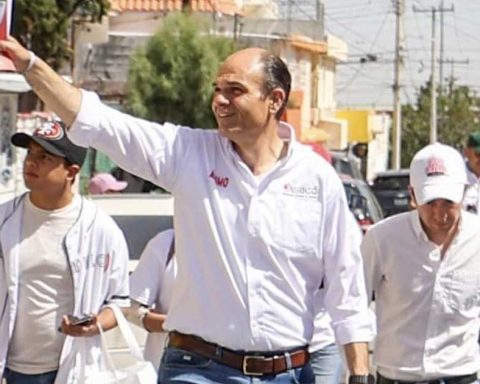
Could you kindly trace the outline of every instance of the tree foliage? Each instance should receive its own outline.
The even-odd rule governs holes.
[[[16,0],[15,4],[13,26],[13,35],[24,45],[30,48],[39,56],[48,62],[56,71],[71,59],[71,45],[68,39],[71,16],[75,15],[85,21],[99,21],[102,16],[106,15],[109,5],[109,0]]]
[[[161,29],[154,35],[145,48],[141,49],[134,54],[131,61],[128,85],[129,92],[127,100],[129,112],[140,117],[159,122],[170,121],[179,124],[195,127],[210,128],[214,127],[214,119],[210,106],[212,94],[212,85],[218,66],[233,50],[233,44],[231,40],[222,37],[212,36],[208,34],[207,26],[200,23],[190,15],[178,14],[167,17]]]
[[[437,98],[437,131],[438,141],[460,149],[464,146],[467,137],[470,132],[480,129],[479,112],[479,100],[475,93],[467,86],[456,85],[454,79],[450,79],[442,90],[437,90],[437,95],[442,95]],[[402,167],[408,167],[413,156],[418,150],[429,143],[430,127],[431,88],[428,81],[425,86],[422,86],[419,90],[415,104],[407,104],[402,107]]]

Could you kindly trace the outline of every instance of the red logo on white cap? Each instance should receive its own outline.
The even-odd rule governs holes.
[[[440,175],[444,175],[448,172],[447,171],[444,161],[440,158],[433,157],[428,160],[425,170],[427,176]]]
[[[33,136],[37,136],[50,140],[58,140],[62,138],[64,134],[64,132],[61,126],[58,122],[52,121],[46,121],[41,127],[36,129],[34,132]]]

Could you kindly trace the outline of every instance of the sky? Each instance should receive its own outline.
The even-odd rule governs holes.
[[[348,61],[337,66],[337,102],[339,107],[347,107],[358,108],[363,107],[392,108],[393,102],[392,86],[394,77],[395,25],[394,0],[323,0],[325,11],[325,23],[326,31],[344,40],[348,45]],[[443,0],[443,8],[449,10],[443,13],[444,37],[443,59],[448,62],[443,64],[443,78],[453,76],[459,85],[467,85],[480,95],[480,0]],[[417,91],[431,76],[431,59],[432,13],[413,11],[437,9],[442,8],[442,0],[405,0],[404,23],[404,64],[401,76],[402,89],[401,96],[402,103],[415,103]],[[440,37],[441,33],[440,13],[436,11],[436,77],[439,82]],[[377,56],[377,61],[360,64],[360,59],[368,54]]]

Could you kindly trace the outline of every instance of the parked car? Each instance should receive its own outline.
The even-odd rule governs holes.
[[[349,206],[364,234],[373,224],[374,224],[384,218],[383,212],[375,196],[369,186],[365,181],[357,179],[343,179],[343,184]]]
[[[397,170],[399,171],[391,170],[378,173],[374,179],[371,187],[373,192],[377,198],[383,210],[386,217],[409,210],[410,206],[410,196],[408,188],[409,184],[409,173],[408,169]]]

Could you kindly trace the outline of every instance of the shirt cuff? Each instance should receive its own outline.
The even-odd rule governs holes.
[[[93,92],[86,91],[82,89],[82,99],[79,111],[74,121],[67,132],[69,139],[75,144],[84,147],[90,147],[91,143],[95,141],[95,135],[90,132],[100,129],[100,120],[102,104],[97,94]]]
[[[131,304],[130,298],[126,298],[120,297],[118,298],[112,298],[106,302],[104,306],[113,305],[115,305],[119,307],[129,307]]]
[[[376,333],[374,320],[370,316],[366,315],[360,318],[358,316],[339,322],[333,324],[334,333],[338,344],[343,345],[351,343],[369,342],[373,341]]]

